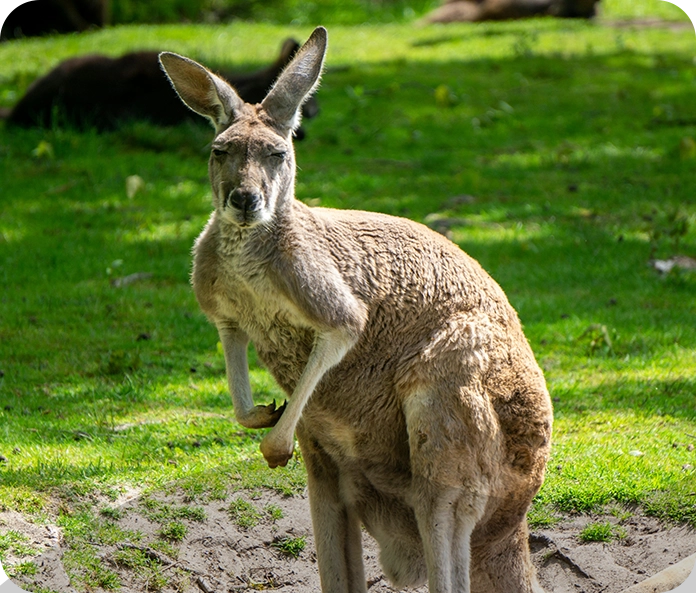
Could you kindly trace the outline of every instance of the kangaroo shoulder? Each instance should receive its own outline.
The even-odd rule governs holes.
[[[316,325],[327,328],[344,327],[359,333],[364,326],[367,316],[367,307],[356,288],[345,273],[346,258],[337,253],[329,222],[299,202],[293,208],[291,221],[281,221],[282,232],[277,237],[277,248],[269,270],[271,278],[278,290],[298,306],[303,313]]]

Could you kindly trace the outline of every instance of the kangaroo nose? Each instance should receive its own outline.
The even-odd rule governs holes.
[[[260,208],[261,204],[261,196],[257,193],[253,191],[240,189],[235,189],[228,195],[228,203],[232,205],[235,208],[245,212],[252,212]]]

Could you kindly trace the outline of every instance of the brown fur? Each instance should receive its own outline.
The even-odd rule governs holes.
[[[50,126],[55,113],[59,114],[57,122],[80,126],[93,126],[99,129],[108,129],[127,119],[145,119],[159,125],[176,125],[194,115],[180,101],[160,67],[157,51],[140,51],[126,54],[117,58],[98,55],[82,56],[66,60],[42,77],[33,82],[25,94],[7,115],[8,124],[22,126]],[[254,103],[262,101],[275,80],[299,48],[299,44],[294,39],[287,39],[276,61],[267,68],[248,74],[224,73],[223,77],[234,86],[245,101]],[[313,117],[319,110],[313,98],[305,107],[305,117]]]
[[[261,442],[261,451],[271,467],[288,463],[296,434],[305,460],[323,593],[366,593],[360,541],[360,523],[379,541],[384,572],[398,588],[428,582],[431,593],[530,593],[538,590],[529,556],[525,514],[542,482],[550,445],[552,414],[544,379],[505,294],[479,264],[446,239],[409,220],[372,213],[311,208],[294,199],[295,162],[290,138],[300,104],[318,83],[326,47],[326,31],[318,27],[260,105],[245,104],[225,83],[195,62],[174,54],[162,54],[161,61],[183,101],[211,120],[217,130],[209,167],[215,210],[195,246],[193,286],[201,308],[218,328],[225,353],[229,385],[239,422],[248,427],[275,426]],[[246,351],[249,340],[289,398],[287,408],[254,406],[248,379]]]
[[[599,0],[449,0],[425,17],[428,22],[435,23],[462,22],[474,22],[494,20],[511,20],[543,15],[570,18],[590,18],[595,16],[596,10],[595,6]]]

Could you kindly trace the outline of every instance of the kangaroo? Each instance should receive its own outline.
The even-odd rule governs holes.
[[[270,467],[285,466],[293,454],[295,434],[305,461],[322,593],[367,593],[361,546],[361,524],[378,541],[384,573],[398,589],[428,582],[430,593],[528,593],[540,591],[530,560],[526,511],[542,482],[550,444],[552,411],[543,375],[523,334],[518,318],[503,292],[478,263],[445,238],[410,220],[373,213],[308,207],[294,198],[295,158],[291,137],[299,122],[301,104],[319,83],[327,46],[327,31],[320,26],[312,34],[259,105],[243,103],[233,88],[200,64],[174,53],[161,53],[160,62],[185,105],[211,120],[216,132],[209,164],[214,210],[194,249],[193,287],[201,308],[217,328],[224,351],[228,383],[237,420],[246,428],[272,427],[261,441],[260,450]],[[254,405],[248,376],[247,347],[250,342],[288,397],[285,407]]]
[[[145,119],[159,125],[176,125],[195,115],[179,101],[159,64],[157,51],[138,51],[115,58],[99,55],[80,56],[63,61],[47,74],[34,81],[25,94],[11,110],[0,111],[0,118],[5,117],[10,125],[25,126],[50,126],[56,111],[61,114],[59,120],[80,127],[93,126],[101,130],[110,130],[126,119]],[[293,39],[286,39],[277,58],[269,67],[247,74],[229,72],[224,74],[224,79],[235,87],[239,95],[249,102],[260,102],[282,70],[301,46]],[[303,104],[303,115],[309,119],[318,113],[318,105],[313,97]],[[304,136],[303,131],[299,129],[295,132],[296,140]]]
[[[35,0],[22,2],[12,2],[18,4],[6,18],[0,29],[0,41],[37,36],[53,33],[64,33],[80,31],[85,31],[91,28],[103,27],[108,20],[110,0]]]
[[[596,14],[596,5],[600,0],[446,0],[442,5],[426,15],[425,20],[430,23],[443,23],[467,21],[472,22],[519,19],[542,15],[547,15],[565,18],[593,18]]]

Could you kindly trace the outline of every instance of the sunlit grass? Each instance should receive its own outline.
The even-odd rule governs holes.
[[[122,229],[117,235],[117,239],[126,243],[150,242],[179,240],[184,239],[192,239],[199,234],[202,227],[200,217],[195,220],[187,221],[176,221],[159,223],[145,223],[135,230],[129,229]]]

